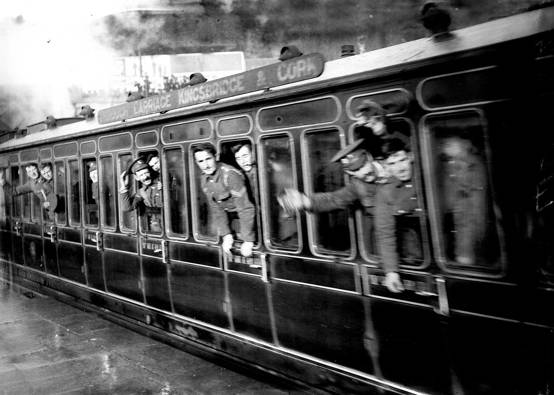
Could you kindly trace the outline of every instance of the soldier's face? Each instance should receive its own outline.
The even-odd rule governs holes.
[[[204,151],[199,151],[194,154],[195,161],[198,166],[204,174],[208,175],[212,175],[216,170],[216,161],[214,156],[210,152]]]
[[[235,154],[235,158],[237,162],[237,163],[243,170],[247,172],[251,170],[253,164],[251,148],[246,145],[243,145]]]
[[[99,182],[98,181],[98,175],[97,170],[93,170],[89,172],[90,179],[91,179],[93,183]]]
[[[384,121],[383,116],[379,115],[372,115],[362,114],[362,119],[363,125],[372,129],[374,135],[379,136],[383,135],[386,131],[386,127]]]
[[[158,157],[156,156],[154,157],[152,157],[148,163],[151,168],[155,171],[159,171],[160,169],[160,161]]]
[[[140,182],[145,185],[149,185],[153,182],[152,181],[149,170],[145,168],[145,169],[138,170],[135,174],[135,178]]]
[[[43,167],[41,170],[41,174],[44,179],[48,180],[48,181],[52,179],[52,170],[51,168],[47,166],[48,167]]]
[[[37,167],[33,166],[30,166],[26,167],[26,172],[28,177],[33,180],[37,179],[39,177],[39,173]]]
[[[401,181],[407,181],[411,179],[412,175],[412,156],[405,151],[401,150],[391,155],[385,159],[385,164],[387,168],[391,175],[395,177]]]

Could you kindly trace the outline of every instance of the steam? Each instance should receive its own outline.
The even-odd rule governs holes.
[[[57,118],[75,116],[75,105],[80,91],[103,89],[109,90],[114,68],[114,57],[121,54],[101,42],[99,38],[103,37],[105,24],[98,22],[110,14],[120,15],[130,29],[132,24],[137,22],[121,11],[137,6],[137,0],[127,1],[96,0],[92,1],[58,0],[51,3],[40,0],[19,0],[17,4],[4,4],[0,12],[0,46],[3,50],[4,54],[0,63],[0,119],[11,128],[22,127],[44,120],[47,115],[53,115]],[[142,7],[151,7],[157,5],[157,1],[140,1]]]

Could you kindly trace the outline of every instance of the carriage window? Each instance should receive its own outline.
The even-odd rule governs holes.
[[[55,162],[55,168],[56,190],[55,192],[58,197],[58,205],[56,211],[57,214],[56,221],[59,224],[65,224],[66,220],[66,203],[65,199],[66,195],[66,179],[65,166],[64,162]]]
[[[190,168],[191,174],[190,178],[193,184],[191,187],[194,192],[193,205],[192,209],[195,214],[194,229],[195,237],[207,240],[215,240],[217,237],[217,230],[213,220],[212,219],[212,215],[206,195],[201,186],[202,172],[194,161],[194,156],[190,150],[191,162],[191,166]]]
[[[111,156],[107,157],[100,158],[101,166],[101,180],[99,193],[101,198],[100,201],[100,205],[102,213],[102,224],[103,226],[115,228],[116,224],[115,217],[115,200],[116,192],[114,182],[114,177],[113,160]]]
[[[262,197],[266,211],[265,216],[267,229],[266,233],[271,246],[277,248],[294,249],[298,249],[299,245],[299,226],[297,216],[287,214],[281,207],[278,202],[277,198],[283,193],[286,188],[297,188],[294,175],[293,162],[293,145],[288,135],[265,138],[261,143],[262,165],[263,165],[261,174],[262,184]]]
[[[429,117],[427,127],[429,132],[432,156],[430,160],[438,212],[437,222],[438,226],[437,232],[441,245],[441,257],[451,267],[492,269],[500,264],[500,244],[497,228],[490,181],[487,169],[488,163],[485,132],[479,114],[471,112]]]
[[[84,224],[90,226],[98,227],[99,219],[99,196],[98,173],[97,162],[94,160],[84,160],[83,165],[84,173],[83,177],[84,193],[84,207],[85,211]]]
[[[256,159],[255,148],[247,138],[242,140],[235,140],[222,143],[219,152],[219,160],[240,170],[244,177],[246,189],[250,200],[253,204],[256,210],[256,233],[260,233],[258,225],[260,222],[259,216],[260,212],[259,205],[259,192],[258,169],[256,163]],[[234,231],[239,232],[238,221],[231,223],[237,227]]]
[[[137,228],[136,215],[134,210],[128,211],[120,209],[120,224],[121,228],[126,231],[135,232]],[[119,175],[126,171],[133,160],[131,154],[123,154],[119,156],[119,169],[118,173]],[[132,196],[135,192],[135,182],[129,182],[129,191]],[[120,200],[120,208],[122,207]]]
[[[186,215],[187,205],[185,191],[186,175],[182,149],[178,148],[165,151],[164,157],[167,167],[167,171],[165,179],[167,179],[167,185],[166,190],[168,194],[169,214],[169,230],[171,235],[186,235],[187,231],[187,219]]]
[[[58,200],[55,194],[54,185],[54,169],[51,163],[47,162],[46,163],[42,162],[40,166],[40,171],[44,186],[41,192],[42,196],[45,200],[38,199],[42,201],[48,201],[50,204],[55,203],[57,207]],[[43,208],[42,213],[42,217],[44,222],[52,222],[54,219],[54,214],[47,209]]]
[[[339,163],[330,163],[332,157],[341,147],[340,136],[338,130],[329,130],[305,134],[306,154],[305,160],[308,166],[308,180],[306,190],[307,194],[332,192],[345,186],[344,173]],[[336,210],[329,212],[313,213],[309,218],[316,248],[321,253],[335,253],[349,254],[351,250],[351,241],[350,236],[353,231],[347,210]]]
[[[329,97],[302,102],[283,105],[264,109],[259,112],[259,122],[262,129],[267,130],[306,125],[310,125],[331,122],[338,118],[338,106],[336,101]]]
[[[8,174],[6,168],[0,168],[0,229],[6,229],[7,224],[8,224],[7,220],[10,214],[10,204],[11,196],[10,185],[8,181]]]
[[[554,244],[551,239],[554,232],[554,144],[550,143],[550,145],[540,161],[539,175],[536,193],[536,210],[538,218],[539,231],[535,237],[538,239],[540,249],[544,256],[544,262],[541,270],[550,277],[554,277]]]
[[[12,187],[14,187],[20,185],[20,168],[16,166],[15,166],[11,168],[11,181]],[[22,211],[21,200],[19,197],[14,197],[13,200],[14,207],[13,208],[13,215],[16,219],[22,215]]]
[[[137,182],[137,193],[142,197],[142,203],[137,207],[140,223],[139,221],[141,231],[146,233],[161,234],[163,226],[162,213],[163,202],[162,201],[162,193],[161,164],[159,155],[157,151],[144,151],[139,153],[139,157],[148,165],[149,175],[151,182],[149,185],[141,183],[137,178],[136,173],[134,177]]]
[[[80,207],[81,209],[80,192],[80,180],[79,165],[76,160],[68,160],[69,172],[69,181],[70,183],[68,191],[69,193],[68,204],[69,202],[70,225],[80,225],[81,221],[81,214]]]

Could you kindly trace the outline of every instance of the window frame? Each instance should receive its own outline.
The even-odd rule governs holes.
[[[181,155],[183,166],[183,180],[182,184],[184,199],[184,205],[186,208],[184,211],[184,227],[185,231],[184,234],[174,233],[169,224],[169,220],[164,220],[164,224],[167,237],[172,239],[185,240],[190,237],[190,226],[191,220],[189,217],[189,211],[188,190],[189,186],[187,181],[187,177],[190,173],[186,168],[187,161],[186,152],[182,144],[176,145],[164,146],[160,157],[161,163],[162,180],[169,180],[169,172],[167,166],[166,152],[169,151],[179,150]],[[169,182],[163,182],[164,210],[164,214],[167,219],[171,218],[171,210],[169,197],[170,195],[169,186],[170,188]]]
[[[101,154],[97,161],[98,176],[99,200],[98,204],[100,213],[99,218],[99,225],[102,230],[108,230],[114,232],[117,228],[117,222],[118,218],[117,211],[117,203],[118,189],[114,179],[115,175],[116,166],[114,166],[114,157],[112,153],[107,154]],[[112,200],[113,210],[112,218],[114,222],[114,226],[106,225],[106,208],[102,197],[104,194],[104,172],[105,172],[103,160],[107,158],[111,159],[112,167],[112,188],[114,188]]]
[[[121,201],[121,195],[119,191],[121,187],[120,182],[120,176],[123,171],[127,169],[121,169],[121,156],[129,155],[131,163],[135,159],[133,153],[129,151],[120,151],[116,153],[116,164],[115,168],[117,172],[116,180],[117,198],[117,212],[118,228],[121,233],[131,235],[138,235],[138,216],[136,210],[130,211],[128,215],[134,216],[134,222],[135,226],[134,229],[129,228],[125,226],[125,222],[123,219],[124,212],[122,208]],[[136,186],[134,181],[130,180],[129,185],[132,185],[132,192],[135,192]],[[132,174],[128,176],[132,178]]]
[[[350,235],[350,245],[348,254],[338,251],[334,251],[320,246],[315,231],[316,213],[306,212],[307,229],[309,246],[310,250],[314,256],[325,258],[334,258],[338,257],[342,260],[351,260],[355,258],[357,251],[356,224],[351,209],[344,209],[347,216],[347,223]],[[316,193],[312,190],[313,180],[313,171],[310,166],[307,138],[307,135],[313,135],[322,132],[334,131],[338,133],[340,142],[339,150],[343,148],[347,145],[346,138],[346,134],[343,128],[338,126],[328,126],[326,127],[312,128],[303,130],[300,136],[301,162],[303,177],[304,193],[309,194]],[[343,173],[344,186],[348,183],[348,177]]]
[[[435,261],[441,270],[446,273],[469,275],[487,278],[501,278],[505,276],[508,264],[504,234],[498,216],[494,212],[494,219],[495,231],[498,238],[499,260],[498,259],[499,268],[489,272],[482,267],[462,267],[453,265],[446,255],[446,242],[441,229],[442,221],[439,217],[443,214],[438,208],[440,199],[436,184],[437,177],[434,173],[432,145],[432,133],[427,120],[452,115],[476,113],[483,131],[484,152],[487,158],[492,158],[489,140],[488,126],[484,111],[475,107],[459,109],[439,111],[427,114],[421,117],[418,128],[421,132],[422,169],[426,180],[426,199],[428,207],[428,219],[430,227],[431,240],[433,247]],[[495,206],[496,197],[490,164],[486,159],[485,164],[489,183],[491,204]]]
[[[235,135],[225,136],[226,138],[219,139],[216,147],[218,154],[218,158],[220,157],[222,145],[224,144],[228,144],[232,146],[232,142],[243,142],[248,141],[251,145],[254,157],[256,161],[257,168],[258,187],[259,187],[260,183],[260,175],[259,177],[260,170],[258,158],[258,150],[253,138],[243,134],[241,135]],[[256,226],[257,240],[254,246],[255,251],[260,248],[263,235],[262,236],[261,211],[261,199],[260,188],[258,188],[258,197],[259,207],[255,207],[256,213]],[[240,171],[243,172],[239,167],[235,167]],[[252,202],[255,206],[256,206],[256,202]]]
[[[259,173],[260,191],[267,191],[268,189],[266,174],[264,150],[260,148],[263,140],[270,139],[276,137],[288,137],[291,147],[291,161],[293,176],[293,185],[295,189],[299,188],[297,163],[295,142],[293,135],[290,131],[278,131],[265,134],[258,136],[256,144],[258,153],[259,163]],[[272,252],[280,252],[290,254],[299,254],[303,249],[303,232],[301,218],[300,214],[296,217],[296,221],[298,236],[298,247],[295,249],[288,249],[273,246],[270,239],[269,222],[268,217],[269,213],[268,208],[270,205],[268,201],[266,193],[261,193],[260,196],[263,242],[266,248]]]

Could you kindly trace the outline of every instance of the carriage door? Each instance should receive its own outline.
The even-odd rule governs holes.
[[[12,247],[13,261],[19,264],[23,264],[22,234],[22,222],[21,218],[22,214],[22,201],[21,196],[12,196],[12,208],[11,212],[13,220],[12,221]],[[21,185],[22,179],[20,175],[20,166],[13,166],[11,169],[11,178],[12,188]]]
[[[58,213],[56,220],[57,226],[58,260],[58,267],[60,276],[83,284],[86,283],[85,277],[81,233],[82,216],[81,209],[82,205],[80,200],[82,195],[79,162],[77,159],[71,159],[67,161],[67,171],[64,178],[63,171],[63,162],[56,162],[57,192],[61,195],[62,184],[67,193],[67,198],[63,205],[67,213]]]
[[[41,200],[33,191],[20,195],[23,202],[22,209],[21,231],[23,244],[23,261],[25,265],[38,270],[43,270],[43,263],[42,231],[42,219]],[[21,185],[33,181],[26,175],[25,165],[20,168],[24,174]]]
[[[54,189],[49,195],[49,204],[52,203],[52,207],[43,210],[42,216],[43,220],[42,224],[42,228],[44,255],[44,268],[46,272],[58,276],[59,272],[57,264],[57,225],[55,222],[56,212],[60,211],[63,201],[63,197],[58,199],[59,193],[59,185],[53,186],[60,180],[56,173],[59,171],[63,178],[65,171],[59,167],[63,167],[63,162],[58,162],[56,167],[50,162],[44,162],[40,165],[43,170],[46,166],[44,173],[45,175],[51,177],[50,183]],[[65,192],[63,180],[61,187],[64,193]],[[43,151],[41,149],[41,157]]]
[[[137,245],[137,222],[135,210],[125,210],[122,203],[122,195],[119,191],[122,185],[115,182],[133,161],[131,154],[126,153],[117,155],[117,168],[111,156],[105,156],[101,158],[102,224],[104,242],[103,246],[104,270],[107,291],[119,295],[138,301],[143,303],[140,263]],[[136,192],[132,175],[127,175],[130,177],[129,184],[129,195],[133,196]],[[115,208],[115,202],[119,195],[119,218]],[[119,221],[119,233],[117,229],[117,217]]]

